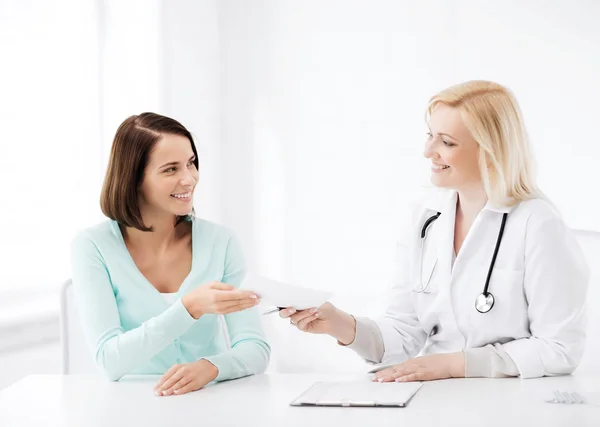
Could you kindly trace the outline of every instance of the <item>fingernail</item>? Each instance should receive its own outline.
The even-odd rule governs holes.
[[[401,382],[402,380],[402,378],[397,378],[393,381],[397,382]]]
[[[162,392],[162,395],[165,396],[167,395],[167,391],[166,390]]]
[[[179,393],[179,390],[175,390],[174,393],[177,394]]]
[[[380,382],[383,382],[383,378],[379,378],[378,381],[378,382],[382,383]]]
[[[161,396],[161,392],[159,391],[155,391],[155,395],[160,396]]]
[[[317,311],[317,309],[316,308],[312,308],[310,311],[311,314],[315,314]]]
[[[252,299],[257,299],[258,298],[257,295],[251,294],[250,297]]]
[[[295,313],[296,313],[296,309],[292,308],[290,308],[289,310],[288,308],[288,313],[291,315]]]
[[[319,313],[317,312],[313,315],[318,318],[319,317]]]

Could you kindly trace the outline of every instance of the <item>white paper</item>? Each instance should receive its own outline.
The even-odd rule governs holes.
[[[292,307],[299,310],[319,307],[330,299],[332,294],[328,292],[316,290],[278,281],[261,276],[252,274],[248,274],[246,278],[241,285],[241,289],[253,291],[257,294],[266,302],[277,307]]]

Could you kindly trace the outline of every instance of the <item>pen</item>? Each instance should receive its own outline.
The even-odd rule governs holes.
[[[286,308],[284,307],[276,307],[263,313],[263,315],[267,315],[273,313],[278,312]]]

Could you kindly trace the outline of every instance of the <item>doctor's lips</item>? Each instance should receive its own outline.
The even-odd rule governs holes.
[[[436,172],[445,170],[451,168],[447,165],[440,164],[434,163],[431,164],[431,169]]]

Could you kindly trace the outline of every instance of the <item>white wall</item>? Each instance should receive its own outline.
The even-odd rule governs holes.
[[[2,0],[0,4],[0,53],[9,66],[0,67],[0,193],[0,289],[56,284],[69,274],[68,247],[73,232],[100,219],[98,199],[111,141],[118,124],[129,115],[152,110],[176,117],[195,134],[201,160],[201,181],[196,206],[200,216],[232,226],[243,240],[251,265],[264,274],[348,293],[380,291],[388,287],[394,240],[406,200],[415,198],[427,180],[427,162],[420,158],[425,129],[423,110],[430,95],[448,85],[472,78],[494,79],[513,89],[521,103],[540,165],[540,182],[573,227],[600,230],[595,214],[600,202],[586,195],[595,194],[595,163],[600,153],[595,130],[600,90],[600,31],[600,1],[546,1],[388,0],[277,1],[273,0],[76,1]],[[10,366],[12,372],[32,373],[31,365]],[[55,347],[46,357],[56,359]]]
[[[99,160],[104,174],[108,160],[113,138],[118,127],[127,117],[147,111],[160,112],[160,89],[162,78],[160,71],[161,20],[160,13],[160,0],[104,0],[97,3],[97,13],[95,17],[99,28],[99,38],[98,57],[100,74],[98,81],[100,97],[98,103],[100,110],[100,143],[102,155]]]
[[[221,202],[226,198],[219,190],[219,182],[221,175],[219,143],[220,139],[220,77],[219,15],[218,0],[178,0],[161,2],[160,11],[160,30],[161,38],[159,48],[161,77],[159,86],[160,112],[178,120],[192,132],[199,153],[200,171],[200,179],[196,192],[195,207],[198,215],[210,220],[219,221],[222,213]]]
[[[0,290],[13,287],[19,288],[60,283],[69,273],[68,253],[71,231],[87,223],[96,210],[101,172],[100,163],[94,160],[100,156],[99,136],[98,33],[95,3],[90,1],[58,0],[54,2],[5,0],[0,3],[0,55],[3,59],[0,69],[0,127],[2,131],[0,148]]]
[[[598,102],[600,95],[600,28],[597,23],[600,18],[600,2],[593,0],[576,0],[571,2],[538,0],[523,2],[512,0],[501,2],[462,2],[457,14],[462,30],[457,33],[457,79],[462,80],[478,76],[503,82],[515,91],[523,108],[530,135],[538,159],[540,182],[544,190],[559,206],[569,224],[576,228],[600,230],[600,224],[596,212],[600,206],[598,198],[596,161],[600,156],[600,148],[594,128],[600,109]]]
[[[28,374],[59,372],[58,285],[70,276],[69,243],[76,232],[103,219],[99,206],[99,196],[113,136],[119,124],[128,116],[146,111],[155,111],[177,117],[196,134],[206,167],[218,170],[218,159],[210,155],[218,138],[218,69],[217,32],[218,18],[215,1],[211,15],[208,2],[184,4],[197,9],[183,16],[176,11],[180,3],[140,0],[118,1],[75,0],[29,1],[1,0],[0,5],[0,52],[7,65],[0,68],[0,127],[3,133],[0,148],[0,192],[3,196],[0,208],[0,389]],[[211,192],[200,191],[210,208],[201,210],[204,216],[214,217],[218,203]],[[177,85],[181,74],[197,78],[183,88]],[[172,102],[172,92],[188,96],[190,102]],[[215,188],[215,179],[202,181],[200,188]],[[196,67],[190,67],[184,62],[189,58],[197,60]],[[196,37],[204,43],[188,42]]]
[[[96,2],[54,1],[51,6],[6,0],[1,3],[2,50],[13,66],[1,68],[3,145],[2,191],[4,195],[1,252],[4,269],[0,287],[14,287],[13,283],[58,282],[68,274],[68,245],[73,231],[99,219],[98,195],[115,126],[128,115],[152,110],[175,116],[194,132],[201,154],[201,180],[197,209],[202,216],[233,226],[245,242],[251,264],[266,274],[338,289],[388,281],[394,234],[401,220],[405,197],[413,198],[427,181],[426,161],[420,159],[424,129],[423,109],[430,95],[447,85],[470,78],[492,78],[513,88],[521,102],[540,165],[540,180],[545,191],[558,203],[571,227],[598,229],[595,218],[596,199],[580,195],[594,193],[594,162],[599,152],[592,128],[597,111],[600,32],[594,24],[600,13],[600,3],[592,1],[477,2],[464,0],[400,1],[318,1],[286,2],[259,0],[250,3],[238,0]],[[66,121],[77,116],[69,131],[64,131]],[[23,273],[33,258],[37,268]]]
[[[253,2],[251,9],[245,2],[230,0],[221,3],[222,104],[221,165],[226,172],[222,218],[246,238],[253,264],[265,274],[344,292],[359,292],[365,288],[382,289],[388,285],[395,232],[404,217],[403,207],[427,182],[427,163],[421,156],[425,130],[424,109],[430,96],[446,86],[468,79],[493,79],[513,89],[521,103],[539,163],[541,186],[562,210],[571,227],[600,230],[595,213],[600,204],[593,196],[597,180],[594,164],[600,153],[593,129],[600,92],[600,31],[594,23],[600,15],[600,3],[591,1],[560,2],[532,1],[477,2],[473,1],[349,1],[345,0],[288,2],[262,0]]]

